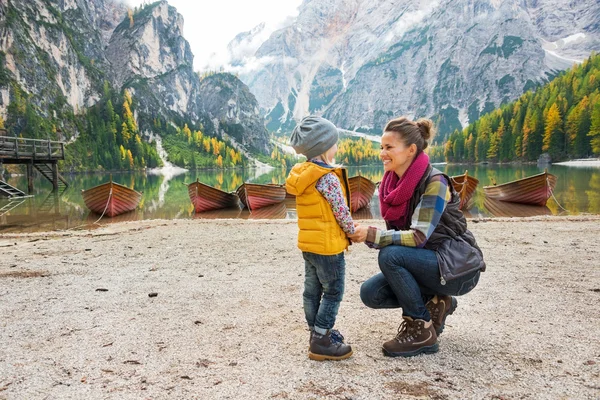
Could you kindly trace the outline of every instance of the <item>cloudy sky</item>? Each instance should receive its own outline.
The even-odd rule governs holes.
[[[208,69],[217,69],[228,64],[227,45],[238,33],[248,31],[262,22],[266,23],[265,36],[281,27],[286,19],[297,15],[297,8],[303,0],[168,0],[169,4],[175,7],[184,18],[184,36],[190,44],[194,57],[194,69],[200,71]],[[133,7],[146,3],[151,3],[151,0],[125,0],[125,3]]]

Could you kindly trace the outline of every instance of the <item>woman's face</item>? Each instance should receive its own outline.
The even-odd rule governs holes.
[[[401,177],[410,165],[416,154],[416,145],[414,144],[407,146],[401,138],[399,133],[391,131],[387,131],[382,135],[381,142],[381,148],[380,157],[383,163],[384,171],[394,171]]]

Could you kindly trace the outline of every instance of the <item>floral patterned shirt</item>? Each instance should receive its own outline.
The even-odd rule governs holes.
[[[346,203],[341,187],[340,179],[333,173],[328,173],[319,178],[316,184],[316,188],[324,197],[330,205],[337,222],[346,234],[353,234],[355,231],[353,220],[351,216],[349,207]],[[314,160],[309,160],[321,166],[328,166],[319,160]]]

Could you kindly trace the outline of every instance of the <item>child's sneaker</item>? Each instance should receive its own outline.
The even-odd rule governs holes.
[[[352,347],[346,344],[333,338],[332,331],[330,330],[324,335],[314,331],[312,333],[309,351],[309,358],[316,361],[333,360],[342,360],[348,358],[352,355]],[[337,332],[339,336],[343,341],[343,336]]]

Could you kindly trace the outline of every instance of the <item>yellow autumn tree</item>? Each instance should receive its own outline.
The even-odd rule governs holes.
[[[0,129],[4,129],[5,128],[4,121],[3,117],[1,115],[0,118]]]
[[[125,94],[125,98],[123,104],[123,119],[131,133],[134,133],[138,131],[137,125],[134,117],[130,107],[131,105],[131,97],[128,91],[126,89]]]
[[[195,131],[193,137],[194,135],[194,140],[196,147],[201,147],[202,143],[202,139],[203,135],[201,131]]]
[[[217,166],[221,168],[223,167],[223,160],[220,154],[217,158],[216,163]]]
[[[122,144],[119,150],[120,150],[121,160],[125,160],[126,156],[126,151]]]
[[[210,139],[207,137],[206,136],[203,140],[203,146],[206,153],[210,153],[211,143]]]
[[[185,124],[182,131],[184,135],[189,144],[191,141],[192,134],[187,124]]]
[[[213,149],[213,153],[214,155],[218,155],[220,151],[220,148],[219,143],[217,139],[213,137],[212,139],[211,137],[211,144]]]
[[[134,160],[132,154],[130,150],[127,150],[127,157],[129,164],[130,169],[133,169],[134,167]]]
[[[562,142],[561,137],[563,133],[562,121],[558,106],[555,102],[551,107],[546,117],[545,131],[542,150],[548,152],[551,156],[555,156],[559,154],[561,150],[561,144]]]
[[[131,133],[129,130],[128,125],[126,122],[123,122],[122,125],[122,129],[121,134],[123,143],[128,143],[130,139],[132,134]]]

